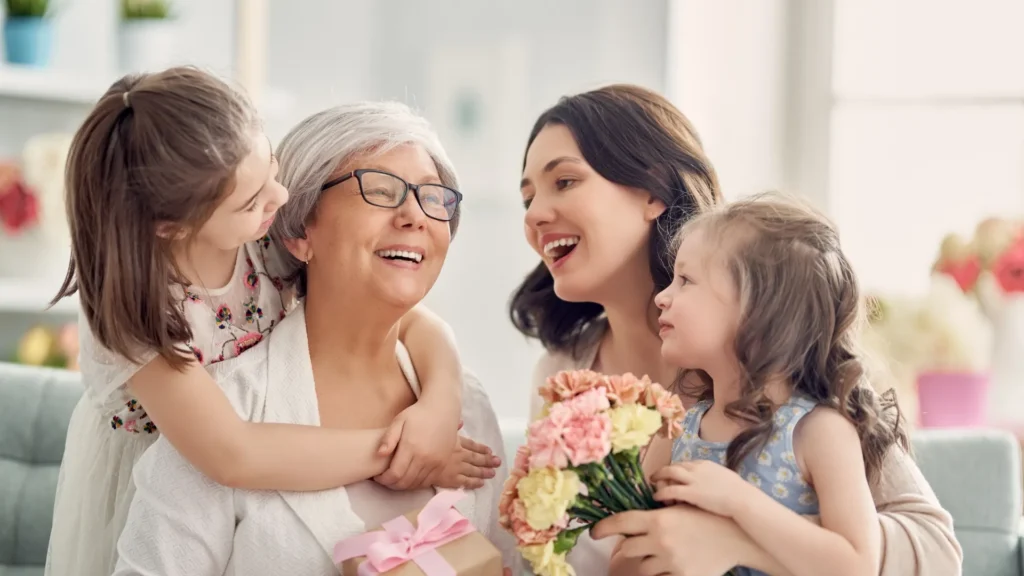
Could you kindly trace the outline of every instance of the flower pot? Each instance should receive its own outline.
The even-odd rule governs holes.
[[[49,65],[53,40],[53,30],[52,23],[48,18],[38,17],[9,17],[4,21],[3,31],[6,61],[13,64],[40,67]]]
[[[975,427],[987,425],[988,405],[989,375],[981,373],[937,372],[926,372],[919,375],[917,381],[918,392],[919,420],[920,426],[928,428],[955,427]]]
[[[176,62],[177,41],[179,27],[175,21],[159,19],[135,19],[122,21],[119,31],[120,66],[122,73],[147,72],[156,72],[173,66]]]

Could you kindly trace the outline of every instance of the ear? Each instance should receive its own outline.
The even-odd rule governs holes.
[[[313,257],[313,253],[311,244],[307,238],[290,238],[283,240],[284,245],[295,258],[307,264]]]
[[[647,204],[645,208],[645,218],[649,221],[653,221],[660,217],[667,209],[667,207],[664,202],[650,194],[647,201]]]
[[[168,222],[159,222],[156,227],[156,234],[163,239],[175,241],[184,239],[187,235],[187,231],[178,225]]]

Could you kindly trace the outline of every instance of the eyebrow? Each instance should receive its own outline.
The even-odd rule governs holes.
[[[265,189],[270,180],[270,173],[268,169],[267,178],[262,186],[238,208],[234,211],[239,212],[244,211]],[[268,146],[270,153],[269,169],[271,169],[276,158],[269,136],[265,136],[267,140]]]
[[[542,173],[548,173],[555,169],[559,165],[563,163],[568,163],[583,164],[582,160],[578,158],[569,156],[561,156],[550,161],[542,168]],[[521,181],[520,187],[521,189],[532,183],[529,178],[524,177]]]

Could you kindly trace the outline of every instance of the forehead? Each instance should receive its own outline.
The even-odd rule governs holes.
[[[436,163],[423,146],[413,143],[399,145],[384,151],[372,151],[356,155],[347,160],[342,162],[334,176],[360,169],[371,169],[382,170],[396,175],[412,183],[427,181],[440,182],[440,177]]]
[[[555,158],[563,156],[583,158],[578,145],[568,128],[560,124],[551,124],[544,127],[538,134],[527,151],[524,167],[524,176],[536,175],[540,173],[547,162]]]

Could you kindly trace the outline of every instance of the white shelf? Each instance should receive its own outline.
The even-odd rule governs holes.
[[[46,309],[50,299],[56,294],[60,285],[59,281],[47,282],[36,280],[0,278],[0,314],[7,313],[73,314],[77,312],[78,306],[77,297],[61,299],[50,311]]]
[[[110,85],[71,72],[6,65],[0,65],[0,98],[12,98],[86,105],[93,105],[105,92]]]

